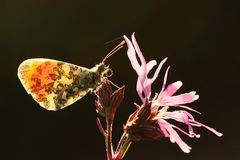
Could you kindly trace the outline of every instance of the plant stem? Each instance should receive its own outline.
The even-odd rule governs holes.
[[[116,156],[115,160],[122,160],[124,156],[128,150],[132,142],[132,141],[128,133],[125,131],[122,136],[118,144],[116,151],[116,155],[115,158]]]
[[[112,121],[108,119],[107,118],[106,124],[107,122],[107,131],[105,135],[105,143],[106,147],[107,159],[110,160],[114,160],[113,158],[113,154],[112,139]]]

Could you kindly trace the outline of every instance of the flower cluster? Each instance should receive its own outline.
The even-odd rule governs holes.
[[[204,127],[218,136],[222,136],[222,133],[218,132],[212,128],[205,125],[195,120],[192,114],[186,110],[193,111],[199,113],[199,112],[189,107],[185,106],[185,104],[191,103],[199,98],[195,91],[178,95],[174,95],[179,89],[182,85],[182,82],[180,81],[175,82],[166,86],[167,76],[168,76],[169,66],[166,70],[161,91],[152,96],[151,90],[151,86],[157,77],[161,69],[163,64],[166,62],[167,58],[161,61],[156,70],[153,77],[149,78],[148,74],[157,63],[154,59],[148,62],[147,63],[138,45],[133,33],[131,42],[125,35],[124,38],[128,47],[127,54],[133,68],[136,72],[138,76],[136,88],[137,92],[139,96],[142,101],[142,105],[136,105],[137,109],[129,118],[124,128],[127,133],[128,131],[133,141],[144,140],[157,140],[163,137],[168,137],[172,143],[176,142],[179,146],[185,153],[189,153],[191,149],[180,137],[177,132],[178,131],[183,133],[192,138],[197,137],[199,139],[200,135],[194,132],[193,127]],[[169,120],[173,120],[185,124],[189,129],[186,131],[175,125],[169,122]],[[170,111],[168,110],[170,107],[174,109],[176,108],[179,110]],[[138,55],[140,62],[140,64],[137,58]]]

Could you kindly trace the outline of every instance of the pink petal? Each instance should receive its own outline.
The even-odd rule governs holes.
[[[185,123],[186,119],[188,122],[187,118],[188,119],[194,120],[194,118],[189,112],[182,110],[179,110],[171,112],[166,112],[162,114],[164,116],[175,120],[180,122]]]
[[[137,73],[139,75],[141,72],[141,67],[137,59],[135,50],[132,43],[131,42],[125,35],[123,36],[126,42],[128,48],[127,53],[127,54],[132,66]]]
[[[190,113],[186,111],[181,110],[179,111],[170,112],[166,112],[161,116],[167,117],[165,118],[170,118],[179,122],[181,122],[187,125],[188,126],[189,134],[195,137],[199,138],[201,136],[198,134],[194,133],[192,126],[203,127],[204,127],[215,134],[220,137],[220,136],[224,135],[222,133],[218,132],[214,129],[203,124],[199,122],[194,120],[194,118]],[[179,129],[181,132],[180,128],[176,128]]]
[[[164,64],[167,59],[166,57],[159,65],[157,69],[154,74],[153,78],[149,79],[148,79],[146,74],[146,79],[143,79],[142,82],[144,81],[143,90],[145,94],[146,98],[147,97],[151,95],[151,86],[154,81],[157,77],[163,64]],[[154,60],[152,60],[148,62],[147,65],[147,74],[149,73],[152,68],[156,65],[156,61]]]
[[[139,78],[138,77],[136,88],[137,92],[139,96],[143,103],[144,99],[144,98],[142,94],[143,94],[143,87],[141,83]]]
[[[143,71],[143,75],[147,74],[146,73],[146,62],[144,57],[141,51],[135,38],[135,33],[133,33],[131,37],[132,38],[132,42],[136,51],[139,58],[140,59]]]
[[[151,95],[151,87],[152,83],[151,80],[147,79],[146,79],[144,85],[144,91],[145,97],[150,97]]]
[[[191,124],[194,125],[195,123],[195,125],[199,127],[203,127],[207,129],[215,134],[220,137],[224,135],[223,134],[215,130],[215,129],[205,125],[199,122],[192,120],[189,121],[194,124]]]
[[[190,120],[193,120],[194,122],[194,118],[189,112],[181,110],[180,110],[178,111],[170,112],[166,112],[162,115],[166,117],[166,118],[170,118],[176,121],[186,124],[188,127],[188,131],[190,135],[198,138],[199,137],[201,136],[199,135],[194,133],[192,126],[190,122]]]
[[[178,107],[182,108],[195,112],[199,114],[200,114],[202,113],[198,111],[187,106],[180,105],[177,105],[173,107]]]
[[[175,93],[176,93],[177,90],[182,86],[182,82],[180,81],[176,81],[178,82],[175,82],[167,86],[168,87],[164,90],[163,94],[165,95],[165,94],[169,96],[171,96]]]
[[[143,102],[144,102],[144,98],[146,97],[150,97],[151,95],[151,84],[152,84],[150,80],[149,79],[145,80],[143,84],[141,82],[140,78],[138,78],[136,88],[138,94],[142,101]],[[144,96],[143,94],[144,92]]]
[[[132,36],[133,45],[131,42],[124,34],[124,38],[128,47],[128,49],[127,53],[133,68],[134,68],[138,75],[137,87],[136,88],[140,98],[141,98],[142,101],[143,99],[142,93],[144,90],[145,94],[149,94],[149,89],[148,87],[146,91],[145,88],[144,84],[147,79],[147,73],[146,62],[141,52],[134,36],[134,33]],[[136,56],[136,54],[135,49],[137,52],[137,54],[141,61],[141,66],[140,66]],[[149,65],[150,68],[154,66],[151,65],[154,65],[154,62],[151,62]]]
[[[162,95],[160,94],[164,91],[166,84],[168,73],[170,67],[169,66],[165,72],[164,79],[161,91],[160,91],[159,95]]]
[[[147,65],[147,73],[149,73],[153,67],[157,64],[156,60],[152,60],[148,62]]]
[[[166,62],[167,58],[167,57],[163,59],[160,63],[154,74],[154,75],[151,79],[152,82],[154,82],[158,75],[164,63]]]
[[[172,97],[166,96],[160,98],[162,99],[159,99],[159,103],[164,106],[166,105],[169,106],[173,106],[177,105],[190,103],[198,99],[199,97],[199,95],[195,95],[196,92],[193,91],[193,92],[186,93],[175,96],[170,96]]]
[[[161,130],[165,130],[165,133],[168,132],[168,134],[165,134],[169,136],[170,140],[172,143],[176,142],[182,150],[183,152],[188,153],[190,152],[191,148],[191,147],[186,144],[180,137],[177,132],[173,129],[171,124],[167,123],[168,122],[161,120],[163,119],[159,119],[158,121],[159,127],[160,125]]]
[[[177,129],[178,130],[191,138],[197,137],[195,138],[200,138],[200,135],[198,134],[190,134],[186,132],[180,128],[174,125],[172,125],[172,127]]]
[[[170,118],[176,121],[180,122],[185,123],[185,117],[184,119],[185,115],[185,114],[179,111],[175,111],[173,112],[165,112],[163,115],[164,117],[168,119],[169,118]]]
[[[132,43],[139,58],[141,62],[141,68],[138,68],[137,72],[140,79],[142,85],[143,85],[145,80],[146,80],[147,75],[147,71],[146,62],[144,57],[141,51],[140,50],[140,49],[135,38],[135,34],[133,33],[131,37],[132,39]],[[137,59],[136,60],[137,62]]]

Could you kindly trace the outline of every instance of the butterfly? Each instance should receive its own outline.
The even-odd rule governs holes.
[[[102,83],[104,78],[111,76],[111,69],[103,62],[121,48],[122,48],[125,41],[123,41],[118,45],[111,51],[107,54],[101,62],[90,69],[69,63],[61,61],[51,59],[41,58],[34,58],[28,59],[24,61],[19,65],[18,72],[18,77],[23,86],[27,92],[27,93],[32,95],[33,99],[40,104],[40,106],[48,110],[55,111],[62,109],[72,104],[83,97],[89,92],[95,92]]]

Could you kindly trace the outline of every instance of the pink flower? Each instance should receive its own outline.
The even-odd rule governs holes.
[[[134,33],[133,32],[132,39],[132,43],[125,35],[124,38],[128,47],[127,53],[132,66],[136,72],[138,76],[136,88],[138,94],[144,105],[139,106],[135,112],[130,116],[125,127],[130,133],[135,140],[146,139],[142,137],[151,137],[151,135],[158,135],[152,138],[152,141],[160,138],[159,134],[170,139],[171,142],[176,142],[182,150],[186,153],[190,152],[191,147],[186,144],[180,137],[177,132],[177,130],[187,135],[192,138],[197,137],[198,139],[201,135],[194,133],[193,127],[204,127],[218,136],[222,136],[222,132],[221,134],[212,128],[205,125],[195,120],[193,116],[187,110],[193,111],[199,113],[199,112],[189,107],[185,106],[185,104],[193,102],[199,98],[195,91],[178,95],[174,95],[179,89],[182,85],[181,81],[174,82],[166,87],[166,83],[168,74],[169,66],[165,73],[164,79],[161,91],[153,97],[151,95],[151,86],[157,77],[161,69],[163,64],[166,62],[167,58],[161,61],[156,70],[153,77],[149,78],[148,74],[157,63],[154,59],[148,62],[147,63],[136,41]],[[168,122],[171,119],[184,124],[188,127],[188,130],[186,131]],[[167,110],[171,107],[175,107],[180,108],[180,110],[172,111]],[[147,131],[152,131],[159,132],[158,134],[154,133],[146,132]],[[156,125],[157,123],[160,130],[156,129]],[[140,64],[137,58],[137,55],[140,60]],[[147,108],[151,108],[148,113]],[[141,134],[144,133],[145,135]]]

